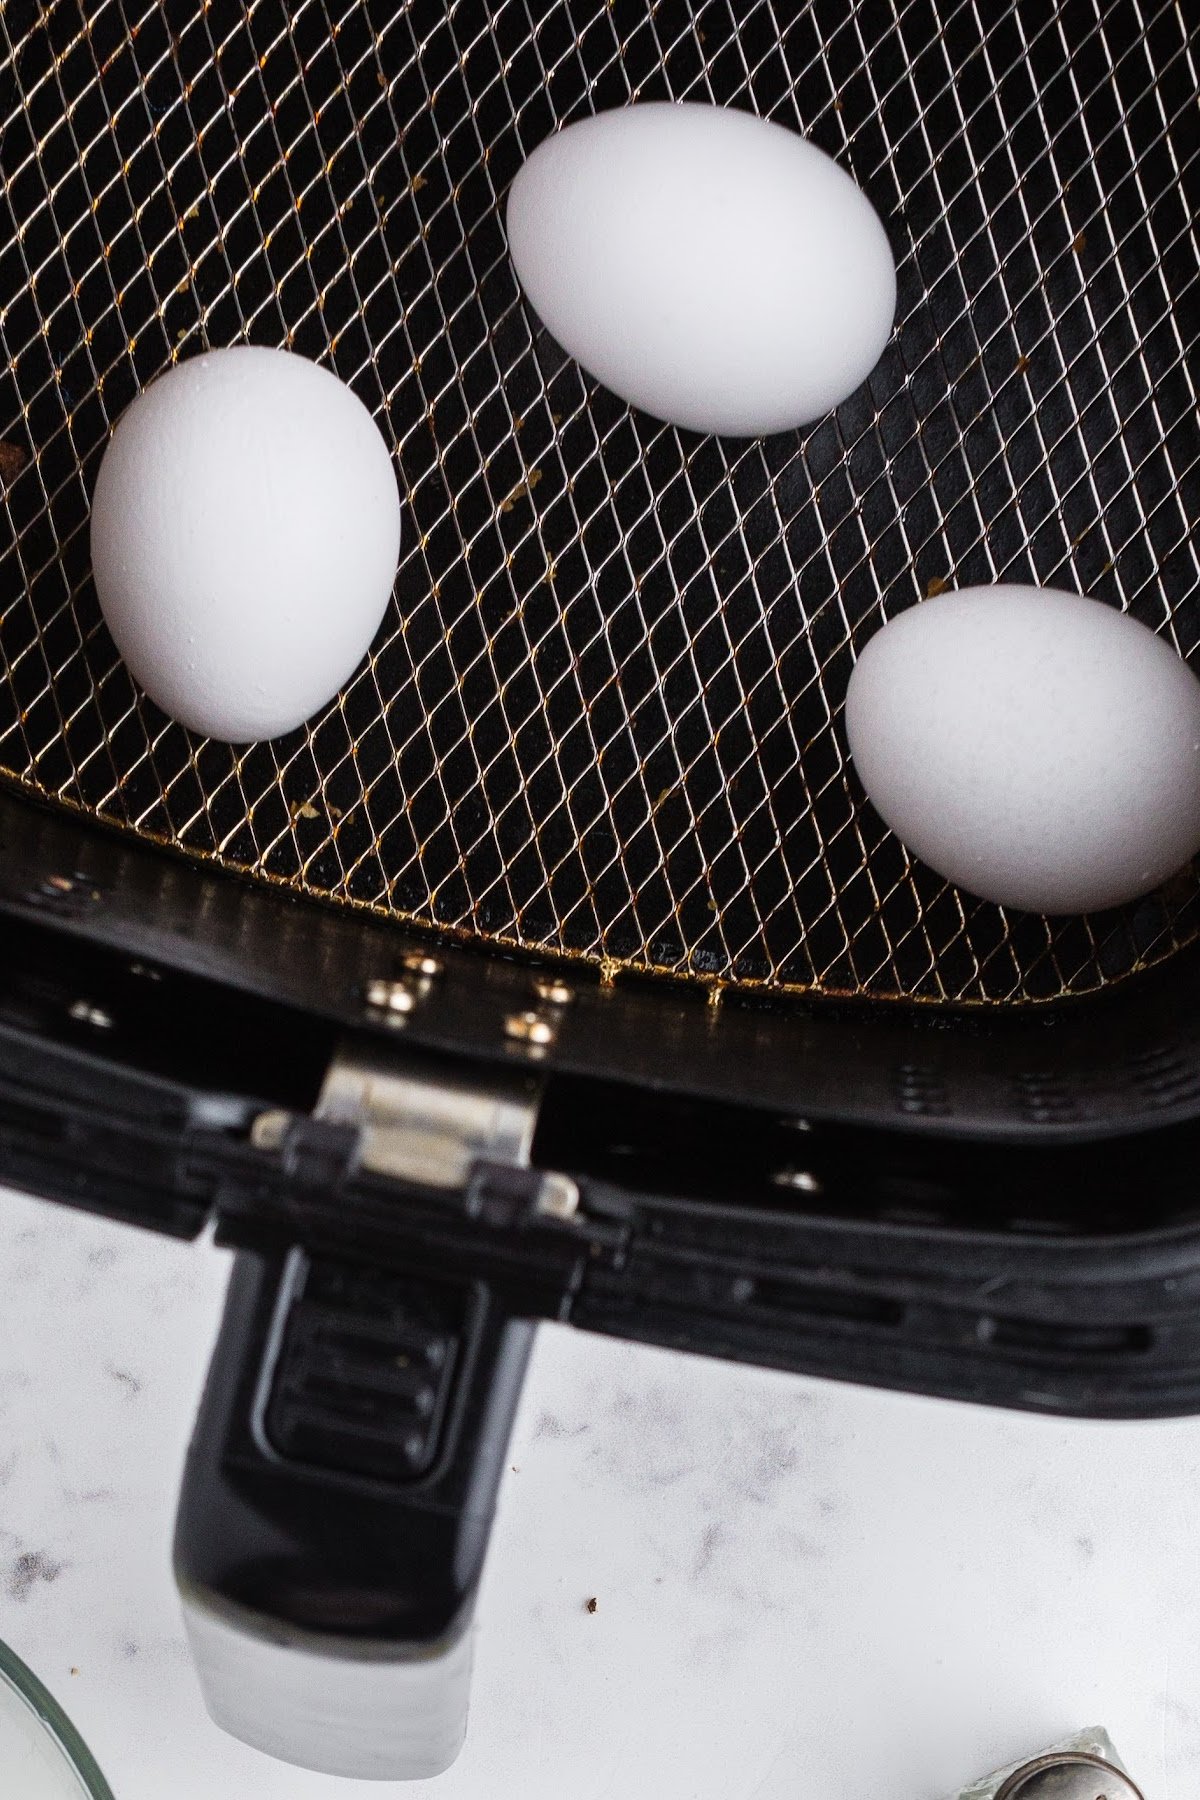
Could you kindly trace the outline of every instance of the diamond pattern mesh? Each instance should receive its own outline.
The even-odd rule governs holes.
[[[1093,989],[1168,955],[1200,928],[1193,873],[1124,913],[1051,923],[968,900],[911,861],[866,805],[847,761],[838,713],[855,652],[886,617],[943,587],[1007,577],[1075,587],[1134,612],[1191,656],[1200,644],[1200,582],[1190,528],[1200,505],[1195,351],[1200,319],[1200,130],[1196,49],[1175,0],[706,0],[495,0],[259,0],[247,6],[7,0],[0,21],[0,769],[44,795],[261,878],[482,938],[727,983],[933,1000],[1005,1001]],[[899,330],[868,385],[808,432],[746,444],[682,434],[628,410],[568,362],[523,305],[505,251],[502,196],[525,155],[559,123],[636,98],[700,98],[748,108],[804,131],[852,172],[887,222],[899,266]],[[108,430],[141,385],[178,356],[238,340],[287,347],[327,363],[361,395],[394,445],[407,518],[394,606],[366,666],[327,712],[290,737],[242,750],[192,739],[135,692],[102,626],[88,574],[87,499]]]

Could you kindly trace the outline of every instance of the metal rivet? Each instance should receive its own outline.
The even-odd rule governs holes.
[[[822,1184],[819,1178],[810,1171],[787,1167],[776,1172],[772,1177],[774,1185],[809,1194],[821,1193]]]
[[[410,986],[402,981],[377,979],[370,982],[366,990],[367,1004],[373,1009],[401,1016],[410,1013],[415,1006],[416,998]]]
[[[563,1008],[571,1004],[575,998],[574,990],[561,980],[552,978],[539,980],[534,983],[534,990],[539,1000],[557,1008]]]
[[[543,1177],[537,1200],[537,1211],[543,1216],[565,1221],[574,1218],[578,1209],[580,1197],[578,1184],[568,1176],[557,1173],[547,1173]]]
[[[551,1043],[556,1035],[554,1025],[537,1012],[529,1011],[510,1015],[504,1021],[505,1034],[510,1038],[535,1047],[543,1047]]]
[[[291,1116],[284,1110],[270,1110],[257,1115],[251,1127],[250,1139],[253,1149],[266,1152],[276,1152],[281,1148]]]
[[[414,951],[405,955],[402,959],[402,965],[406,971],[423,979],[431,981],[440,978],[444,972],[444,965],[440,959],[426,952]]]
[[[81,999],[73,1003],[69,1010],[69,1016],[74,1021],[87,1024],[98,1030],[113,1030],[115,1021],[112,1016],[101,1008]]]

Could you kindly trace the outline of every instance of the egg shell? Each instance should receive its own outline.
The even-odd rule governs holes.
[[[108,627],[134,679],[168,714],[197,733],[237,743],[278,736],[302,724],[344,687],[370,646],[392,593],[400,542],[400,503],[391,456],[366,406],[329,371],[295,354],[240,345],[189,358],[155,380],[122,414],[103,456],[91,506],[91,551],[97,595]]]
[[[1169,643],[1126,614],[1073,593],[1004,584],[948,593],[901,613],[868,642],[858,659],[846,694],[845,725],[855,768],[874,806],[911,852],[958,886],[1002,905],[1047,914],[1084,912],[1123,904],[1153,889],[1200,850],[1200,684]]]
[[[755,436],[797,427],[827,414],[859,386],[877,361],[891,333],[896,303],[895,267],[887,236],[870,202],[837,163],[797,133],[744,112],[700,104],[643,103],[577,121],[536,148],[512,183],[506,212],[509,248],[521,285],[548,330],[583,367],[623,399],[662,419],[703,432]]]

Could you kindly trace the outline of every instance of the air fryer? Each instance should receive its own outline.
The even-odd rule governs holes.
[[[848,762],[840,711],[854,655],[888,616],[945,588],[1004,577],[1075,588],[1133,613],[1191,656],[1200,638],[1194,520],[1200,489],[1196,370],[1200,146],[1195,45],[1176,0],[858,0],[800,4],[348,0],[186,9],[103,0],[10,0],[0,16],[0,769],[0,1174],[39,1195],[189,1239],[209,1229],[238,1254],[184,1481],[175,1565],[210,1710],[272,1753],[349,1774],[430,1774],[463,1737],[473,1608],[510,1421],[536,1320],[924,1394],[1101,1418],[1200,1411],[1200,891],[1194,869],[1122,912],[1050,921],[972,900],[911,859],[870,809]],[[647,98],[715,100],[801,129],[854,175],[886,223],[900,274],[897,331],[868,384],[812,429],[752,443],[695,436],[632,412],[568,361],[523,303],[504,247],[503,196],[522,159],[558,124]],[[240,750],[192,738],[134,689],[102,625],[89,575],[88,497],[109,429],[142,385],[206,345],[282,345],[331,367],[366,401],[395,452],[406,523],[395,601],[367,663],[334,704],[292,736]]]

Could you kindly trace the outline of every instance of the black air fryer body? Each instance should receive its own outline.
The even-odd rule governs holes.
[[[547,1318],[683,1349],[961,1399],[1097,1417],[1149,1417],[1200,1410],[1199,1225],[1200,963],[1192,954],[1103,998],[1005,1014],[748,1004],[571,975],[402,935],[375,922],[248,887],[6,798],[0,899],[7,948],[0,1001],[0,1153],[5,1180],[76,1206],[188,1238],[209,1227],[239,1255],[185,1479],[175,1554],[183,1597],[238,1644],[267,1639],[353,1667],[355,1653],[429,1671],[463,1656],[532,1320]],[[534,1124],[529,1158],[470,1154],[452,1179],[436,1155],[421,1176],[387,1140],[385,1105],[353,1119],[330,1116],[331,1066],[346,1080],[494,1096]],[[449,1718],[433,1745],[377,1747],[378,1765],[261,1734],[262,1717],[293,1702],[236,1662],[224,1685],[255,1692],[255,1724],[244,1726],[212,1670],[227,1653],[192,1635],[216,1717],[281,1755],[355,1774],[429,1772],[451,1760],[461,1739],[466,1673],[386,1706],[386,1717]],[[553,1021],[547,1043],[509,1035],[526,1015]],[[336,1701],[356,1746],[371,1740],[350,1702]],[[379,1006],[380,985],[414,997],[406,1013]]]
[[[276,1258],[295,1248],[398,1276],[486,1283],[513,1316],[553,1319],[681,1348],[955,1398],[1095,1417],[1163,1416],[1200,1410],[1200,1332],[1192,1299],[1200,1276],[1200,961],[1190,953],[1097,999],[996,1013],[750,1003],[557,971],[428,940],[237,883],[9,798],[3,803],[3,1177],[14,1184],[114,1218],[193,1238],[213,1222],[219,1241]],[[369,1128],[313,1115],[336,1057],[376,1059],[425,1081],[522,1088],[537,1111],[529,1166],[512,1169],[482,1153],[456,1184],[435,1186],[370,1166]],[[378,982],[413,991],[413,1010],[397,1015],[367,999]],[[547,1044],[511,1037],[509,1022],[530,1013],[553,1021]],[[568,1176],[579,1196],[567,1210],[542,1195],[547,1173]],[[537,994],[559,984],[572,1002],[554,1009]],[[437,974],[408,974],[414,957]]]

